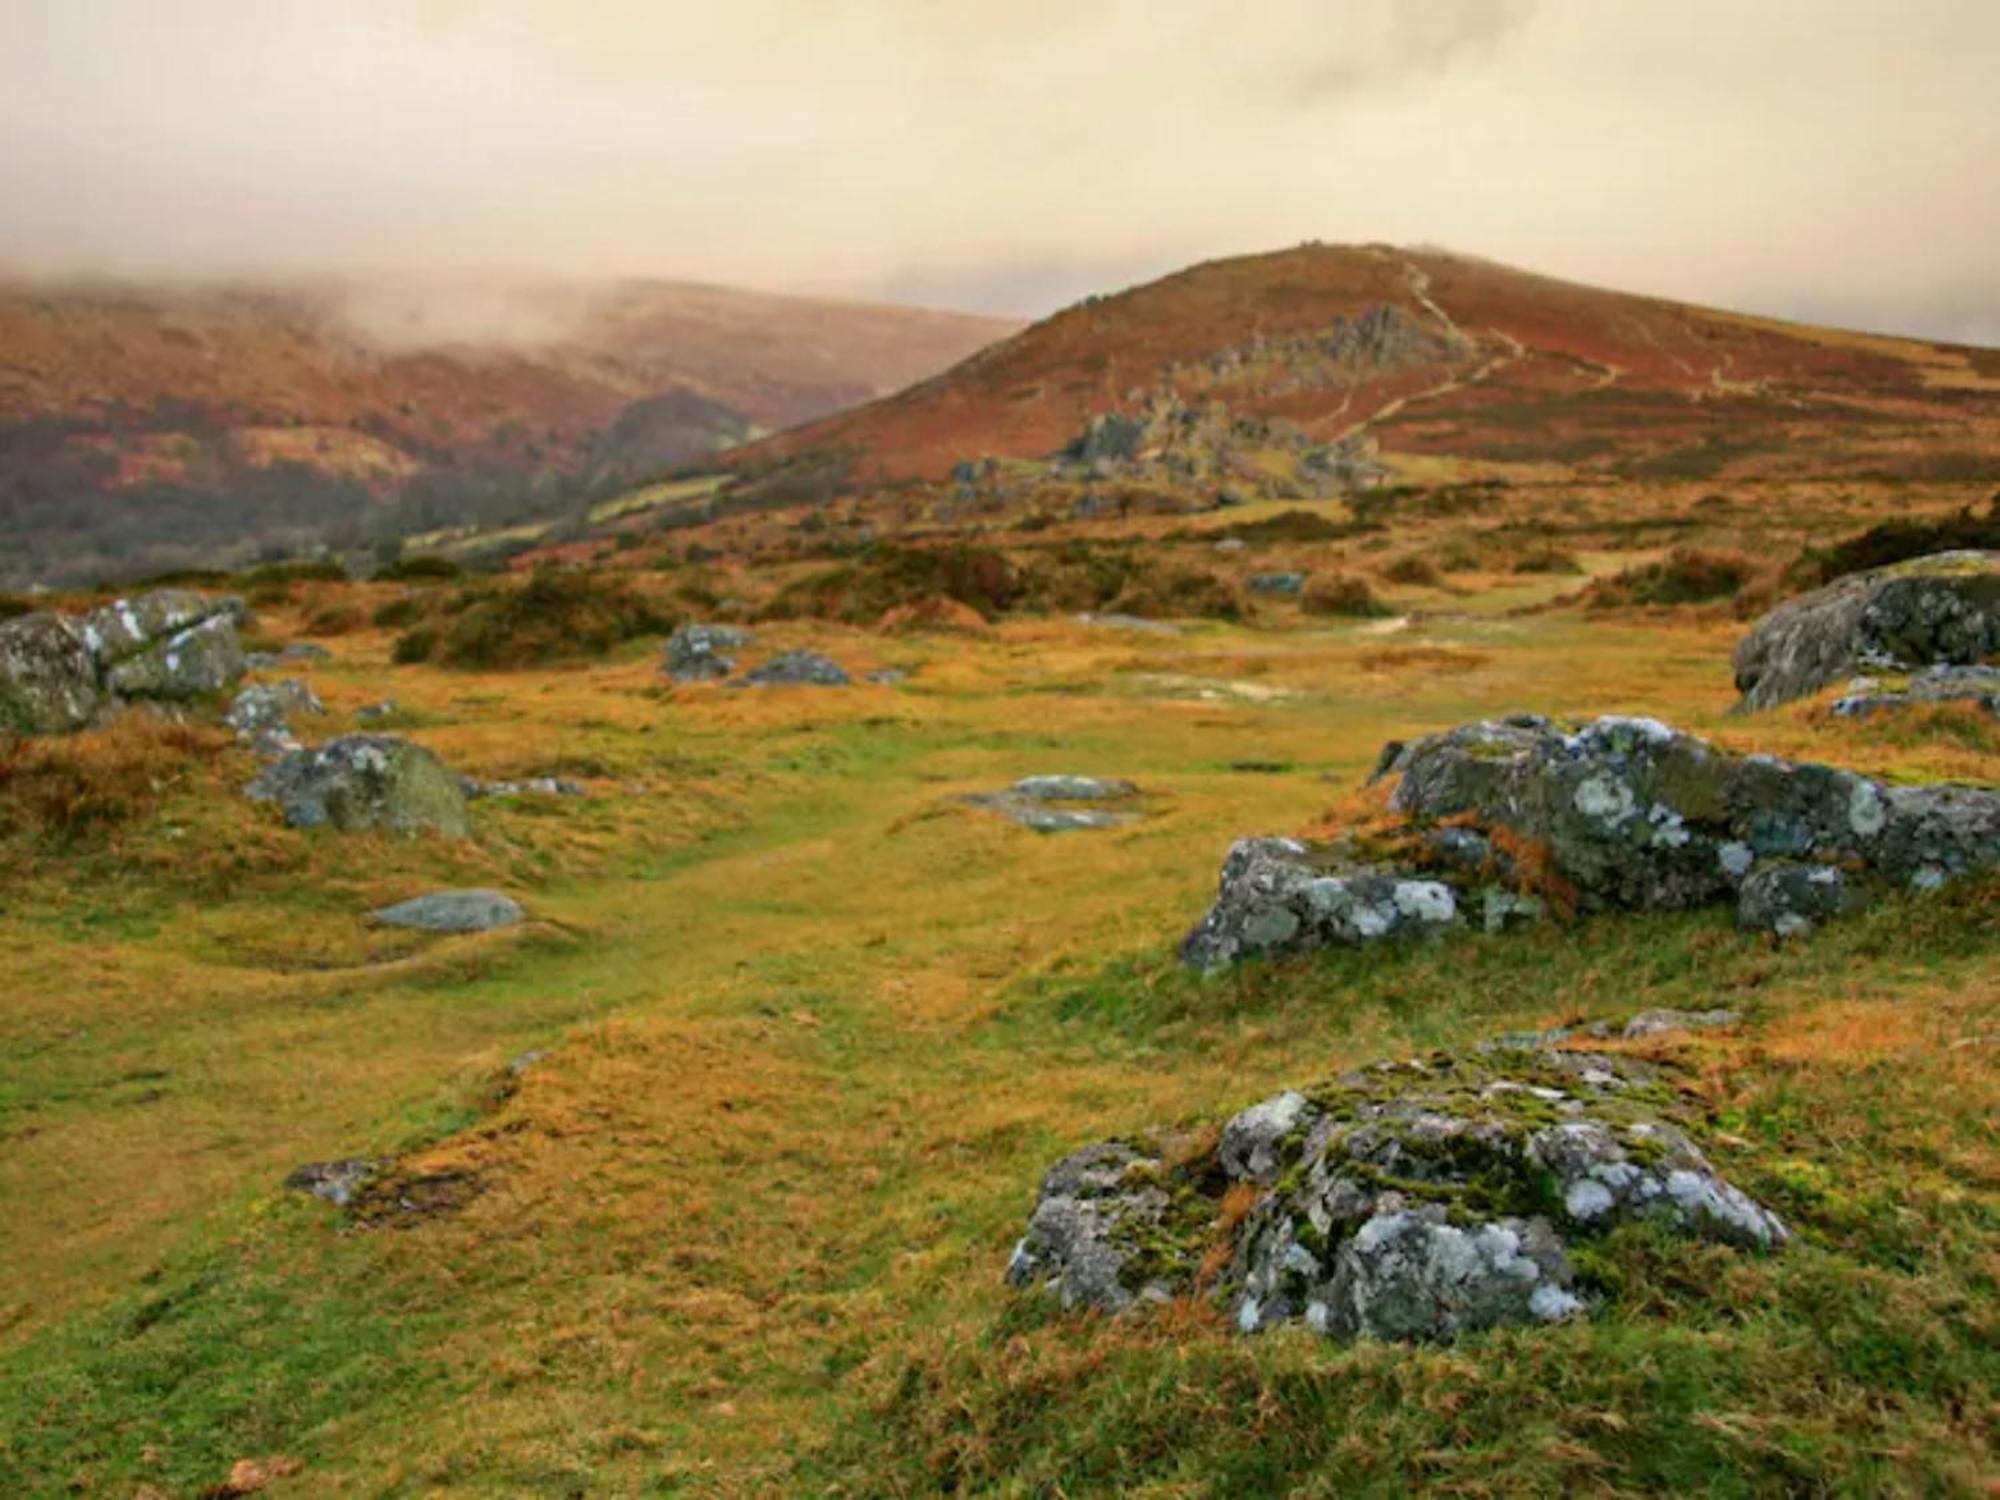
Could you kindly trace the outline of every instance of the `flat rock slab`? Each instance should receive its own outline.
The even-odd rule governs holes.
[[[851,680],[847,672],[831,659],[817,652],[800,650],[785,652],[745,674],[734,684],[740,686],[779,686],[792,685],[834,687],[849,685]]]
[[[481,932],[515,925],[526,919],[526,911],[506,894],[490,889],[466,889],[434,892],[370,912],[370,920],[382,925],[453,934]]]
[[[1022,827],[1044,833],[1113,828],[1137,821],[1137,810],[1075,804],[1121,803],[1136,798],[1139,789],[1131,781],[1072,775],[1041,775],[1024,778],[1003,791],[968,796],[967,803],[996,812]]]

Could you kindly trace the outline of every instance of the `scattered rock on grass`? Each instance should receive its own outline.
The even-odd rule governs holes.
[[[809,650],[796,650],[783,653],[745,674],[737,681],[740,686],[803,685],[829,687],[850,685],[850,679],[845,670],[826,656]]]
[[[1443,1341],[1484,1328],[1557,1322],[1588,1310],[1572,1273],[1569,1246],[1631,1219],[1654,1223],[1671,1233],[1762,1251],[1783,1246],[1789,1235],[1781,1220],[1720,1176],[1692,1137],[1693,1114],[1663,1068],[1621,1055],[1530,1046],[1380,1063],[1254,1104],[1223,1125],[1215,1149],[1188,1160],[1159,1135],[1089,1145],[1053,1166],[1006,1274],[1014,1286],[1115,1314],[1142,1302],[1201,1295],[1222,1306],[1243,1333],[1297,1321],[1328,1336]]]
[[[501,892],[489,889],[462,889],[431,893],[370,912],[370,919],[378,924],[449,934],[475,933],[515,925],[526,919],[526,913],[518,903]]]
[[[1305,572],[1283,571],[1253,575],[1248,580],[1248,588],[1255,593],[1288,597],[1297,597],[1303,593],[1307,579]]]
[[[349,1206],[357,1192],[378,1170],[377,1162],[365,1159],[345,1159],[333,1161],[305,1164],[293,1171],[284,1181],[287,1188],[308,1193],[341,1207]]]
[[[329,825],[343,832],[378,830],[404,832],[435,831],[462,838],[471,833],[465,795],[457,780],[431,751],[399,736],[355,734],[343,736],[318,747],[293,751],[271,765],[245,790],[252,799],[277,802],[288,826],[303,828]]]
[[[1131,809],[1067,805],[1128,802],[1137,796],[1137,787],[1129,781],[1070,775],[1044,775],[1024,778],[1003,791],[972,795],[967,802],[995,811],[1023,827],[1044,833],[1109,828],[1134,821],[1138,813]]]
[[[323,715],[326,709],[308,684],[295,678],[273,683],[255,683],[240,690],[225,714],[225,722],[235,731],[238,741],[252,746],[260,755],[274,756],[300,748],[291,721],[293,715]]]
[[[467,775],[458,778],[467,798],[504,800],[525,797],[585,797],[589,793],[584,785],[572,779],[554,776],[533,777],[517,780],[499,780],[489,781]]]
[[[677,683],[722,679],[734,670],[735,660],[730,653],[749,645],[754,637],[748,629],[724,624],[685,624],[676,629],[667,642],[661,670]]]

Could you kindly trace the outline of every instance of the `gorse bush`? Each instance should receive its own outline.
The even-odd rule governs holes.
[[[468,587],[440,600],[435,609],[397,639],[392,655],[399,662],[431,661],[463,668],[513,668],[568,658],[597,656],[632,638],[669,631],[679,620],[674,612],[623,576],[596,571],[544,568],[521,584],[495,583]]]
[[[1763,568],[1759,561],[1743,552],[1693,547],[1677,547],[1662,560],[1624,571],[1594,586],[1588,599],[1592,609],[1631,606],[1674,606],[1703,603],[1736,597]]]
[[[1313,578],[1304,590],[1300,602],[1301,610],[1308,615],[1357,618],[1383,617],[1393,613],[1363,578],[1351,575],[1330,575]]]
[[[1933,520],[1899,519],[1883,522],[1822,552],[1808,548],[1793,576],[1807,586],[1827,583],[1843,576],[1942,551],[2000,549],[2000,493],[1990,500],[1984,516],[1976,514],[1969,505],[1953,515]]]

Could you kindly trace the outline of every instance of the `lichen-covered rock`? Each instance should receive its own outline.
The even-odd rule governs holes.
[[[526,797],[586,797],[588,789],[581,783],[569,778],[554,776],[531,777],[517,780],[485,780],[471,776],[460,776],[460,784],[468,799],[511,800]]]
[[[64,734],[81,728],[91,721],[104,703],[98,675],[84,632],[77,622],[52,612],[37,612],[0,623],[0,733],[20,735]]]
[[[1362,944],[1414,929],[1440,931],[1478,921],[1491,931],[1540,916],[1545,894],[1583,912],[1617,909],[1671,910],[1736,900],[1745,881],[1770,862],[1847,866],[1856,877],[1925,888],[2000,865],[2000,789],[1959,785],[1893,787],[1842,768],[1727,752],[1651,719],[1608,717],[1572,730],[1530,715],[1460,727],[1396,749],[1382,773],[1401,777],[1389,805],[1406,820],[1391,855],[1369,859],[1284,838],[1241,839],[1229,852],[1213,909],[1182,945],[1184,961],[1205,968],[1280,952]],[[1817,913],[1829,916],[1845,903],[1836,899]],[[1762,921],[1754,896],[1746,921]]]
[[[81,624],[107,691],[121,697],[181,701],[219,692],[239,679],[249,666],[237,631],[245,612],[242,602],[232,597],[214,598],[187,590],[169,589],[115,601],[86,615]]]
[[[452,934],[477,933],[517,924],[526,919],[524,908],[503,893],[488,889],[466,889],[434,892],[373,911],[369,919],[383,925]]]
[[[1846,902],[1845,877],[1838,866],[1775,861],[1758,867],[1745,877],[1738,891],[1737,922],[1743,930],[1768,932],[1782,938],[1808,935],[1821,923],[1840,914]]]
[[[753,639],[750,631],[732,625],[691,623],[678,627],[668,638],[661,670],[676,682],[689,682],[722,679],[734,670],[735,662],[730,653],[749,645]]]
[[[1223,866],[1217,898],[1207,916],[1181,944],[1182,961],[1207,970],[1248,958],[1315,948],[1367,945],[1387,939],[1449,928],[1458,920],[1458,893],[1446,881],[1322,859],[1301,842],[1285,838],[1252,838],[1233,844]]]
[[[850,678],[844,669],[823,654],[807,650],[796,650],[783,653],[747,673],[739,680],[739,684],[751,686],[800,685],[833,687],[850,685]]]
[[[1838,717],[1863,718],[1929,704],[1960,704],[2000,716],[2000,666],[1946,664],[1928,667],[1910,676],[1896,687],[1869,678],[1856,679],[1830,709]]]
[[[1248,580],[1247,587],[1254,593],[1286,597],[1296,597],[1303,592],[1307,579],[1306,573],[1295,571],[1280,571],[1253,575]]]
[[[1809,694],[1854,672],[1873,668],[1911,670],[1939,664],[1974,664],[2000,652],[2000,553],[1967,551],[1934,554],[1847,577],[1781,605],[1762,618],[1738,645],[1734,657],[1736,683],[1745,709],[1762,709]]]
[[[1664,1068],[1621,1055],[1502,1044],[1466,1058],[1443,1054],[1378,1065],[1253,1104],[1222,1127],[1215,1153],[1168,1167],[1165,1149],[1146,1141],[1107,1142],[1076,1153],[1052,1170],[1008,1271],[1012,1283],[1115,1314],[1140,1300],[1204,1294],[1222,1303],[1245,1333],[1296,1320],[1332,1336],[1433,1340],[1500,1325],[1549,1323],[1586,1310],[1573,1282],[1567,1244],[1637,1219],[1681,1235],[1762,1251],[1786,1243],[1784,1223],[1721,1176],[1692,1139],[1693,1111]],[[1251,1192],[1249,1212],[1222,1213],[1223,1197]]]
[[[267,768],[245,791],[253,799],[277,802],[288,825],[301,828],[329,825],[342,831],[384,830],[400,832],[435,831],[462,838],[470,833],[466,799],[457,779],[431,751],[398,736],[354,734],[341,737],[315,748],[294,751]]]
[[[325,707],[307,683],[295,678],[273,683],[254,683],[238,692],[225,715],[225,722],[235,731],[238,741],[251,745],[260,755],[284,754],[299,748],[291,720],[293,715],[324,715]]]

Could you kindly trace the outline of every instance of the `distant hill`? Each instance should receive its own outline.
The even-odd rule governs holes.
[[[470,286],[414,281],[364,285],[152,285],[35,282],[0,285],[0,579],[13,583],[160,570],[328,537],[349,542],[468,520],[494,524],[608,491],[758,435],[890,392],[939,369],[1018,326],[995,319],[660,282],[580,286]]]
[[[1259,444],[1318,460],[1315,474],[1359,481],[1485,472],[1523,478],[1587,475],[1640,478],[1866,474],[1976,480],[2000,476],[2000,351],[1822,329],[1582,286],[1430,249],[1312,246],[1203,264],[1131,290],[1074,305],[900,394],[746,446],[730,462],[747,471],[837,460],[848,483],[946,479],[963,460],[1101,455],[1128,474],[1150,454],[1158,476],[1200,479],[1257,468]],[[1214,434],[1235,424],[1238,452],[1179,454],[1197,427]]]

